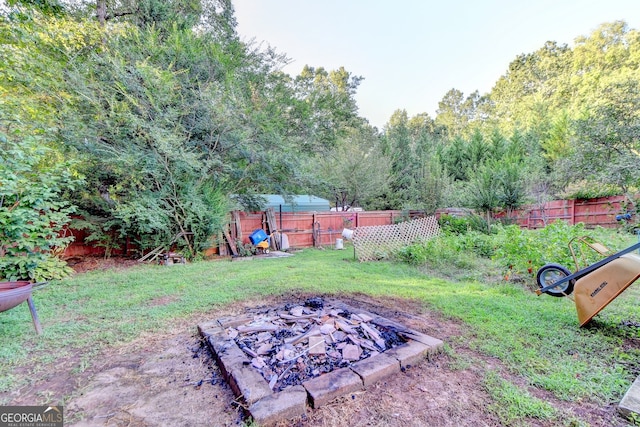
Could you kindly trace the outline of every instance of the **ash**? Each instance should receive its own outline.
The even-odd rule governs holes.
[[[234,328],[227,328],[226,332],[251,359],[251,364],[268,382],[272,390],[279,391],[289,386],[301,384],[305,381],[336,369],[347,367],[356,362],[378,354],[407,341],[391,328],[374,323],[374,317],[367,313],[353,313],[339,304],[328,304],[321,298],[309,298],[302,304],[288,304],[278,308],[258,310],[253,314],[253,320]]]

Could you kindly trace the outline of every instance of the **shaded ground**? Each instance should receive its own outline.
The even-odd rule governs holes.
[[[65,260],[70,267],[77,273],[82,273],[93,270],[105,270],[122,269],[139,264],[138,260],[133,258],[112,257],[108,258],[98,257],[73,257]]]
[[[15,391],[9,396],[11,405],[30,405],[65,400],[65,426],[239,426],[245,422],[242,411],[197,334],[196,325],[202,321],[243,313],[247,307],[277,305],[287,301],[298,301],[310,295],[296,295],[257,302],[249,301],[174,324],[172,329],[159,334],[145,336],[124,347],[108,350],[96,356],[92,365],[83,372],[75,372],[82,356],[77,355],[61,362],[53,373],[26,388]],[[510,376],[498,360],[489,358],[471,350],[459,338],[463,333],[462,325],[425,310],[413,301],[386,298],[382,301],[358,295],[340,297],[346,304],[362,307],[442,340],[455,349],[435,357],[362,391],[340,398],[321,408],[308,411],[305,417],[282,424],[304,427],[327,426],[495,426],[501,424],[488,408],[493,402],[482,384],[486,371],[499,371],[504,377],[525,388],[526,384],[521,378]],[[528,388],[531,394],[548,402],[563,412],[568,420],[576,417],[593,426],[610,426],[627,425],[618,415],[614,405],[604,408],[588,403],[569,403],[555,399],[549,392]],[[527,418],[517,424],[534,426],[555,425]]]

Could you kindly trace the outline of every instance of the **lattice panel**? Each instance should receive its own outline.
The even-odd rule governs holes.
[[[435,216],[431,216],[391,225],[355,227],[352,238],[355,249],[356,255],[359,261],[368,261],[377,260],[389,257],[393,251],[421,240],[427,240],[437,236],[441,232]]]

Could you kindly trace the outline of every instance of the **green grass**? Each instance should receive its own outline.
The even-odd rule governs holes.
[[[596,326],[588,329],[578,329],[574,305],[567,299],[559,299],[546,296],[537,297],[512,285],[487,286],[480,284],[461,284],[457,290],[443,289],[440,295],[425,297],[439,310],[472,326],[471,346],[484,353],[498,358],[515,373],[527,377],[532,384],[551,391],[561,399],[576,400],[587,397],[604,403],[614,401],[629,385],[629,379],[640,372],[626,372],[622,355],[629,355],[628,351],[623,350],[624,336],[630,332],[614,324],[617,312],[613,307],[603,313],[601,323],[609,327],[604,328]],[[626,295],[630,305],[620,304],[619,309],[625,310],[637,319],[640,315],[637,305],[633,307],[633,298],[637,300],[638,292]],[[635,334],[636,346],[638,335],[636,329]]]
[[[376,297],[392,296],[418,300],[426,307],[464,324],[464,335],[450,345],[452,353],[461,342],[483,354],[500,359],[507,371],[531,386],[547,390],[560,399],[571,401],[589,400],[605,405],[618,401],[639,372],[639,327],[625,326],[620,322],[640,323],[640,285],[632,286],[600,314],[589,328],[579,329],[574,304],[567,298],[538,297],[523,287],[513,284],[489,284],[474,280],[456,282],[433,277],[413,266],[392,262],[359,263],[354,260],[350,248],[344,251],[307,249],[288,258],[255,260],[247,262],[201,262],[168,268],[161,266],[141,266],[122,271],[90,272],[52,284],[33,295],[45,332],[39,337],[35,335],[26,303],[0,315],[0,393],[23,385],[73,356],[81,355],[79,364],[71,370],[79,374],[90,367],[92,357],[101,350],[130,342],[145,333],[161,332],[179,321],[196,317],[223,307],[232,302],[272,295],[289,295],[299,291],[327,294],[363,293]],[[507,380],[489,376],[487,383],[498,406],[511,407],[526,399],[526,390],[518,392],[515,403],[510,401]],[[523,410],[526,417],[554,417],[546,406],[538,402]],[[512,408],[499,417],[520,417],[519,411]],[[457,369],[465,369],[466,363],[458,357],[455,363]]]
[[[532,396],[525,390],[504,379],[496,371],[488,371],[485,377],[484,383],[485,387],[496,403],[489,406],[489,409],[496,414],[504,425],[527,425],[527,419],[550,420],[557,417],[558,411],[550,404]]]

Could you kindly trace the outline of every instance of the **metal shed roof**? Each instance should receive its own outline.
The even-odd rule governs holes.
[[[276,211],[282,210],[282,212],[297,212],[330,211],[330,204],[328,200],[311,195],[300,195],[286,196],[286,198],[281,195],[267,194],[260,195],[265,198],[267,201],[265,208],[271,207]]]

